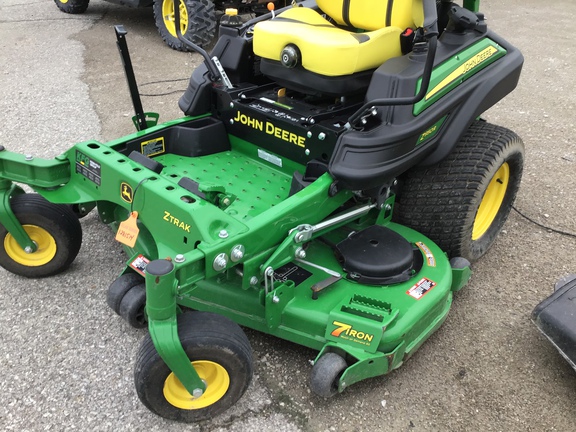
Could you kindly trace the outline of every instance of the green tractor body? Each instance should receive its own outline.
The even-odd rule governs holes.
[[[446,319],[454,294],[470,279],[470,264],[488,250],[505,221],[521,179],[523,146],[516,134],[477,118],[516,87],[523,59],[514,47],[486,28],[476,2],[465,1],[466,9],[442,2],[452,9],[446,29],[437,37],[432,26],[408,53],[386,61],[368,74],[327,83],[312,73],[299,80],[299,66],[287,72],[253,53],[254,28],[271,16],[263,16],[241,26],[222,27],[220,38],[212,53],[220,62],[206,62],[195,70],[180,105],[186,117],[159,125],[141,118],[139,132],[108,142],[81,142],[53,160],[42,160],[0,150],[0,216],[5,246],[0,262],[6,269],[27,276],[27,268],[35,267],[34,277],[65,269],[71,257],[63,257],[60,268],[50,268],[64,240],[74,243],[74,237],[51,231],[56,246],[38,235],[50,229],[41,218],[26,219],[38,203],[25,207],[22,190],[12,182],[25,182],[63,214],[85,213],[96,207],[101,221],[110,226],[129,255],[124,272],[110,287],[107,303],[133,325],[150,329],[138,357],[135,373],[137,392],[146,406],[164,417],[184,421],[197,421],[221,413],[243,395],[252,374],[248,345],[237,324],[318,350],[311,381],[312,391],[326,398],[365,378],[383,375],[399,367]],[[315,10],[315,3],[302,4]],[[38,263],[31,257],[41,253]]]

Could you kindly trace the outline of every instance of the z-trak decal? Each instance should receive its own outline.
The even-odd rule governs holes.
[[[163,221],[164,220],[168,222],[189,233],[190,233],[190,229],[191,225],[186,223],[175,217],[169,212],[168,211],[164,211]]]
[[[251,117],[239,111],[238,110],[233,120],[233,121],[249,127],[284,141],[298,146],[304,148],[305,146],[306,137],[294,133],[276,126],[271,121],[265,121]]]

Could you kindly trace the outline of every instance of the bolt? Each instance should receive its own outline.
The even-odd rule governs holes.
[[[231,125],[234,124],[234,119],[230,119],[229,122]]]
[[[204,391],[201,389],[199,388],[197,388],[193,390],[192,396],[195,398],[199,398],[203,395]]]
[[[223,239],[227,238],[229,234],[228,233],[225,229],[224,229],[219,232],[219,236],[222,240]]]
[[[230,199],[227,197],[223,199],[222,204],[226,207],[228,207],[231,203]]]
[[[258,284],[258,278],[256,276],[252,276],[250,279],[250,285],[252,285],[253,286]]]
[[[310,155],[310,150],[308,149],[305,150],[305,155],[308,155],[306,156]]]
[[[303,240],[304,234],[300,232],[301,233],[296,234],[295,237],[295,242],[301,242]]]
[[[322,141],[326,138],[326,134],[323,132],[321,132],[320,134],[319,132],[318,139]]]
[[[295,254],[296,258],[302,259],[306,258],[306,251],[301,247],[300,247],[296,249]]]
[[[33,160],[33,156],[30,154],[26,154],[25,156],[25,160],[27,161],[31,161]]]
[[[311,138],[312,137],[312,133],[313,132],[309,131],[307,133],[307,138]]]
[[[277,304],[278,303],[280,302],[280,298],[276,295],[274,295],[272,299],[272,302]]]
[[[213,264],[213,267],[215,271],[220,271],[225,269],[227,265],[228,261],[228,258],[226,254],[222,253],[215,257]]]
[[[185,256],[182,254],[177,254],[174,259],[175,262],[178,263],[183,263],[185,260]]]
[[[266,276],[271,277],[273,276],[274,272],[273,268],[272,267],[268,267],[266,270]]]
[[[232,249],[231,256],[231,260],[234,262],[241,260],[244,256],[245,249],[243,245],[237,245]]]
[[[311,118],[310,120],[310,124],[315,124],[315,119]]]
[[[32,253],[33,252],[33,248],[29,246],[26,246],[24,249],[25,253],[28,254]]]
[[[230,102],[229,106],[230,108],[234,108],[234,103],[232,102]]]
[[[386,212],[387,211],[390,211],[392,208],[390,204],[385,204],[384,208]]]

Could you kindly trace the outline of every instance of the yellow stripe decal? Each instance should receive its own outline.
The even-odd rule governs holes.
[[[447,86],[487,60],[499,51],[495,46],[489,46],[477,54],[457,68],[445,78],[430,91],[426,94],[425,100],[428,100],[438,93]]]

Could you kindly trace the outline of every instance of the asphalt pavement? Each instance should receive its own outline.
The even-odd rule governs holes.
[[[576,87],[574,79],[576,40],[572,34],[576,5],[572,0],[549,2],[533,0],[488,1],[481,4],[490,26],[523,51],[525,66],[518,89],[486,113],[485,119],[516,131],[526,144],[525,172],[515,209],[491,251],[473,266],[473,281],[455,296],[453,307],[445,323],[406,364],[389,375],[357,383],[335,398],[326,401],[311,394],[307,384],[313,351],[252,331],[247,332],[254,350],[255,377],[247,393],[230,411],[208,422],[191,425],[173,423],[153,415],[138,401],[133,384],[133,361],[144,331],[131,329],[105,303],[106,289],[122,269],[125,257],[110,231],[92,214],[81,220],[85,238],[77,259],[66,273],[47,279],[29,280],[0,270],[0,431],[82,430],[115,431],[447,431],[576,431],[573,403],[576,396],[576,374],[530,322],[531,310],[550,293],[557,278],[575,271],[576,214]],[[107,141],[132,132],[132,109],[115,42],[113,25],[124,23],[145,110],[160,112],[162,121],[180,117],[177,101],[193,68],[200,62],[197,55],[172,51],[164,45],[155,27],[151,8],[133,9],[92,0],[86,14],[74,16],[60,13],[52,1],[0,0],[0,144],[12,150],[50,159],[78,142],[91,139]]]

